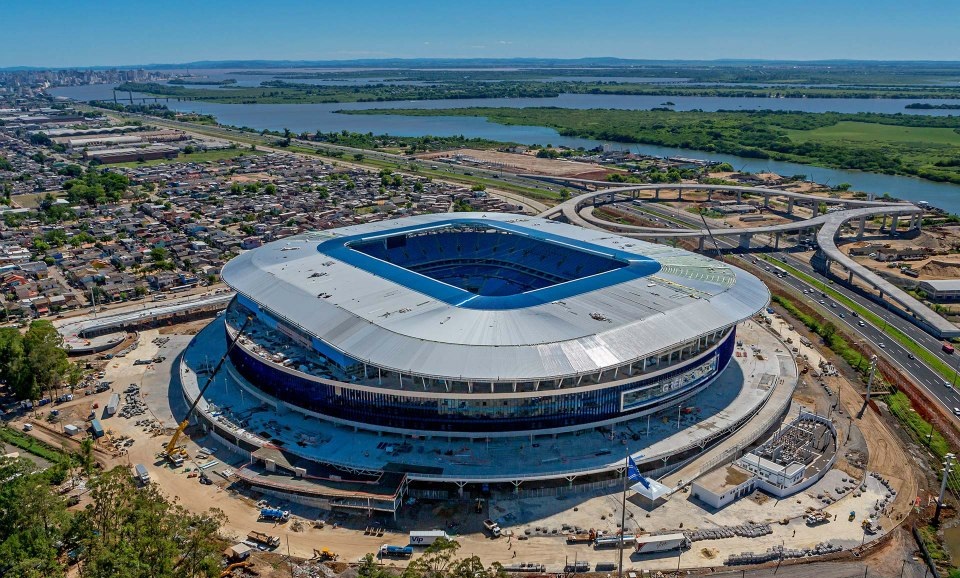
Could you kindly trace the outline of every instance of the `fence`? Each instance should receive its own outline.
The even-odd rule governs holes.
[[[577,484],[570,486],[563,486],[529,489],[522,489],[515,493],[511,492],[502,494],[499,499],[517,499],[551,497],[587,493],[599,490],[614,488],[622,488],[623,483],[622,478],[612,478],[614,479],[603,480],[581,484]]]

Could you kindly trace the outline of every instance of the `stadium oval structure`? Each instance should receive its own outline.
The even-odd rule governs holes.
[[[225,315],[227,337],[232,338],[246,317],[254,319],[230,355],[232,365],[251,385],[305,414],[365,430],[451,437],[498,437],[570,432],[632,419],[655,412],[704,390],[732,359],[736,324],[767,307],[770,293],[759,279],[737,268],[682,250],[534,217],[506,214],[457,213],[424,215],[296,235],[242,254],[225,265],[221,277],[238,294]]]

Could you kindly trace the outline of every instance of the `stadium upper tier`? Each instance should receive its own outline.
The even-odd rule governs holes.
[[[719,262],[681,250],[537,218],[502,214],[459,213],[425,215],[294,236],[240,255],[225,266],[221,277],[238,293],[238,303],[270,328],[278,329],[350,374],[362,367],[364,376],[378,370],[410,377],[479,382],[512,382],[598,375],[644,361],[688,343],[701,343],[765,308],[770,294],[756,277]]]

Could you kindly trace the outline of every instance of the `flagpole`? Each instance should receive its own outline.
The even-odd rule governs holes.
[[[620,537],[619,544],[619,553],[618,578],[622,578],[623,574],[623,569],[624,541],[626,533],[625,530],[626,512],[625,508],[626,498],[627,480],[629,476],[629,452],[627,449],[627,454],[625,457],[625,466],[623,480],[623,485],[621,511]]]

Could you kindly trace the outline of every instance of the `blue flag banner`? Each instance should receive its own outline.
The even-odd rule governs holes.
[[[638,482],[646,488],[650,487],[649,481],[645,477],[640,474],[638,467],[632,458],[633,457],[628,456],[628,462],[627,475],[628,479],[634,482]]]

